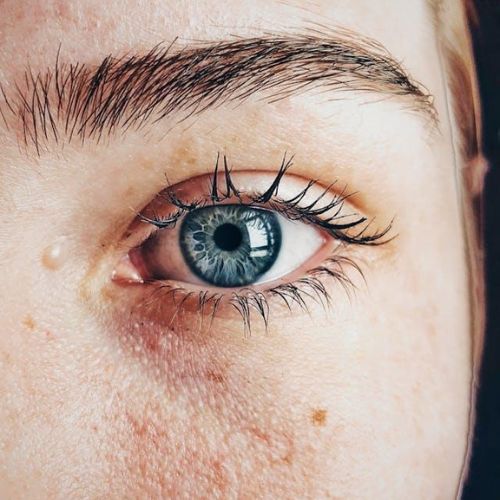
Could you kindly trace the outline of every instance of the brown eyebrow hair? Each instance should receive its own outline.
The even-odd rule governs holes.
[[[303,35],[272,35],[206,44],[175,50],[173,44],[167,47],[159,46],[142,55],[129,55],[119,58],[108,56],[98,65],[62,62],[59,52],[54,67],[36,74],[29,68],[9,94],[0,81],[0,117],[8,128],[16,129],[25,145],[33,145],[38,153],[51,141],[99,139],[120,129],[139,129],[149,122],[155,122],[177,113],[182,119],[223,103],[244,100],[255,93],[262,92],[269,101],[282,99],[289,95],[309,89],[322,87],[330,90],[371,91],[390,96],[411,97],[411,109],[437,120],[432,97],[423,85],[414,80],[402,66],[380,44],[345,31],[341,36]]]

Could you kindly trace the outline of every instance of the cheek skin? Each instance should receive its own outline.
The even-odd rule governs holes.
[[[158,336],[150,335],[130,321],[130,304],[124,304],[116,288],[95,288],[93,277],[83,276],[81,289],[69,292],[55,281],[53,288],[59,292],[47,295],[47,282],[76,274],[69,264],[54,272],[45,268],[40,257],[37,266],[14,278],[28,284],[32,275],[48,276],[23,293],[23,300],[10,307],[4,334],[0,338],[0,352],[3,360],[0,392],[17,396],[4,398],[0,413],[10,436],[3,435],[2,462],[10,468],[4,477],[15,485],[24,484],[23,478],[31,478],[33,495],[40,491],[62,499],[77,491],[96,497],[230,496],[235,490],[248,497],[349,498],[402,498],[451,497],[463,450],[467,350],[463,340],[465,319],[446,315],[463,304],[441,302],[459,266],[450,259],[440,266],[448,280],[443,285],[434,273],[438,257],[431,253],[408,256],[401,247],[401,258],[365,268],[368,285],[348,299],[340,288],[333,295],[331,316],[315,311],[310,317],[293,312],[293,321],[272,321],[267,333],[258,330],[246,339],[239,328],[222,324],[208,337],[189,335],[182,321],[161,333],[167,344],[158,352]],[[73,479],[60,481],[61,457],[65,457],[64,476]],[[100,302],[100,311],[88,301]],[[145,345],[137,340],[149,337]],[[44,332],[54,335],[50,342]]]
[[[187,329],[193,314],[185,321],[180,314],[173,328],[153,329],[144,323],[125,322],[119,316],[112,321],[117,329],[106,332],[120,344],[115,347],[125,352],[127,365],[137,379],[130,387],[118,391],[113,398],[113,405],[102,419],[113,424],[99,430],[100,440],[110,445],[102,459],[108,464],[110,477],[123,477],[125,482],[113,485],[118,496],[131,491],[149,491],[155,497],[176,497],[186,495],[226,497],[243,487],[244,494],[250,497],[262,495],[265,491],[277,498],[283,498],[292,491],[298,495],[315,496],[317,478],[330,475],[330,471],[320,450],[326,441],[333,451],[338,428],[328,420],[328,410],[323,407],[321,397],[305,398],[290,386],[284,373],[293,363],[277,335],[284,334],[271,326],[266,348],[260,345],[262,338],[246,340],[237,321],[233,331],[200,331],[189,334]],[[114,290],[116,295],[106,292],[115,308],[121,310],[119,298],[112,286],[102,290]],[[298,333],[299,326],[294,324],[294,329],[286,332],[290,339]]]
[[[224,497],[244,486],[245,495],[263,495],[263,486],[276,497],[284,497],[292,490],[298,495],[314,495],[316,482],[320,476],[331,474],[317,444],[332,441],[330,448],[334,450],[335,425],[327,425],[327,412],[318,396],[316,404],[287,387],[285,372],[293,362],[281,348],[280,331],[271,325],[267,347],[260,347],[262,333],[257,335],[258,339],[245,339],[240,321],[235,321],[232,329],[226,325],[222,331],[215,326],[211,331],[195,329],[192,312],[185,319],[181,312],[170,327],[153,328],[149,322],[132,319],[121,313],[131,308],[119,300],[124,292],[115,286],[103,286],[101,294],[118,314],[110,322],[114,327],[100,334],[119,341],[115,348],[126,354],[125,364],[136,379],[128,389],[119,389],[112,399],[113,405],[101,419],[111,424],[98,430],[100,442],[110,444],[102,458],[108,465],[109,477],[122,477],[124,482],[114,485],[117,495],[147,491],[158,497],[176,497],[188,494],[210,496],[215,490],[218,496]],[[300,326],[294,324],[294,329],[286,332],[291,341]],[[275,358],[280,371],[269,370]],[[93,279],[87,276],[83,289],[88,288]],[[88,292],[80,295],[89,298],[92,294]]]
[[[326,492],[360,492],[359,477],[394,479],[386,472],[396,467],[402,477],[412,469],[415,478],[401,482],[400,493],[423,487],[422,477],[429,477],[432,491],[439,482],[433,471],[449,468],[449,456],[431,451],[444,437],[432,414],[455,398],[442,396],[452,385],[434,364],[442,355],[442,339],[435,337],[445,328],[434,305],[427,299],[416,271],[405,276],[414,284],[400,304],[388,313],[388,304],[393,298],[390,289],[369,303],[345,304],[345,299],[338,293],[336,316],[326,321],[303,323],[295,315],[293,331],[274,323],[265,337],[244,339],[239,331],[230,332],[237,340],[217,331],[203,340],[186,334],[180,320],[175,329],[152,334],[124,327],[106,333],[121,339],[121,349],[129,353],[126,364],[137,379],[127,388],[116,392],[111,409],[102,419],[110,423],[99,440],[108,443],[105,457],[110,477],[124,477],[125,483],[113,483],[117,493],[150,491],[159,496],[178,496],[187,492],[209,495],[215,491],[223,497],[243,486],[245,495],[257,496],[272,492],[274,497],[288,496],[317,497]],[[400,442],[413,443],[411,454],[401,457]],[[438,491],[450,491],[449,479],[445,478]],[[456,427],[447,423],[451,435],[457,437]],[[367,485],[366,498],[376,490]],[[436,378],[443,381],[431,384],[428,378]],[[393,383],[394,372],[398,374],[398,384]],[[384,273],[383,281],[395,279]],[[435,396],[440,398],[440,405],[434,405]],[[137,340],[149,337],[145,345]],[[159,338],[165,339],[165,345],[159,346]],[[332,331],[332,321],[340,326]]]
[[[113,449],[108,452],[111,478],[118,474],[125,479],[125,485],[115,485],[121,495],[128,491],[149,492],[155,497],[226,497],[240,490],[249,497],[260,496],[266,491],[275,498],[284,498],[288,492],[311,495],[315,490],[314,484],[321,469],[314,443],[323,438],[307,421],[286,410],[265,414],[253,404],[246,404],[243,410],[239,408],[240,402],[220,402],[210,409],[184,402],[170,402],[176,409],[168,409],[169,404],[163,397],[156,403],[145,403],[138,408],[136,399],[132,402],[124,398],[113,408],[114,422],[110,435]],[[200,390],[213,390],[207,387]]]

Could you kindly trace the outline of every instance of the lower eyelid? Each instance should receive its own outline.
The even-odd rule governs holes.
[[[315,271],[335,268],[335,273],[347,277],[349,268],[356,274],[362,276],[361,268],[356,264],[356,258],[343,255],[349,246],[331,239],[317,252],[313,261],[306,263],[290,272],[271,281],[260,281],[250,286],[230,288],[222,288],[209,285],[201,281],[190,283],[179,281],[175,279],[145,279],[139,288],[146,288],[145,293],[155,294],[157,290],[164,290],[166,294],[179,296],[183,295],[200,296],[205,294],[219,297],[227,301],[236,294],[264,294],[270,290],[298,282],[311,275],[320,275]]]
[[[242,334],[265,330],[268,323],[274,321],[281,321],[285,318],[311,314],[313,310],[326,311],[331,305],[331,297],[336,289],[345,294],[348,287],[353,286],[354,276],[362,274],[355,262],[335,254],[338,264],[327,264],[325,260],[312,274],[307,273],[295,281],[279,284],[270,290],[258,286],[253,290],[244,289],[227,291],[223,294],[211,291],[197,286],[185,287],[175,282],[153,282],[140,287],[140,295],[134,299],[133,315],[128,318],[130,324],[150,325],[145,334],[155,337],[149,341],[158,343],[168,330],[185,339],[200,340],[199,334],[214,332],[222,332],[229,327],[233,333],[235,324],[239,324]],[[330,275],[325,271],[329,267]]]

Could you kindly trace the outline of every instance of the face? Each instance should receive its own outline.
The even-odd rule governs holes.
[[[456,494],[466,454],[469,411],[471,340],[466,249],[452,122],[447,110],[447,89],[431,14],[424,0],[400,2],[345,1],[163,2],[47,2],[3,0],[0,24],[0,257],[3,285],[0,290],[0,492],[7,498],[196,498],[452,498]]]

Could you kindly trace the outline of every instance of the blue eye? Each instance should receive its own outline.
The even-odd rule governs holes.
[[[128,259],[136,275],[147,281],[168,281],[183,289],[192,285],[199,290],[203,288],[210,292],[230,288],[250,288],[254,285],[267,285],[281,283],[293,275],[323,248],[331,249],[328,243],[334,241],[311,224],[293,220],[277,210],[259,206],[240,204],[212,204],[196,208],[184,209],[184,213],[163,219],[165,224],[152,233],[145,241],[130,252]]]
[[[238,205],[221,205],[217,206],[200,208],[186,215],[181,225],[179,237],[182,256],[192,272],[201,280],[218,287],[240,287],[253,284],[274,265],[280,252],[282,240],[281,228],[276,214],[268,210]]]

